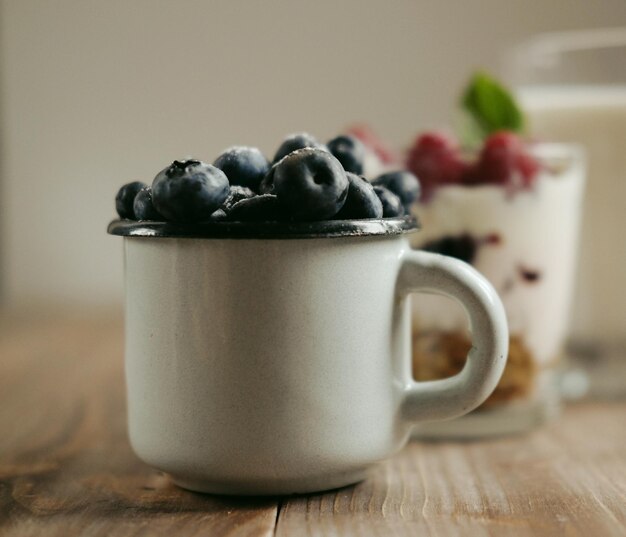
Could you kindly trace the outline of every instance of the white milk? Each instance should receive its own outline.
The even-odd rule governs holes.
[[[603,87],[567,86],[526,87],[518,92],[529,121],[529,132],[539,140],[579,143],[587,150],[588,178],[584,200],[578,275],[570,331],[575,340],[611,344],[626,340],[626,86]]]

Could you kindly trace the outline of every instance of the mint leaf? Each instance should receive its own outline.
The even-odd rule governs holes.
[[[497,81],[483,72],[478,72],[472,78],[461,99],[461,104],[473,125],[471,130],[484,139],[490,134],[499,130],[505,130],[521,133],[524,127],[524,117],[519,107],[508,90]]]
[[[463,148],[469,150],[479,150],[482,146],[487,135],[485,132],[469,114],[464,111],[459,110],[455,118],[456,132]]]

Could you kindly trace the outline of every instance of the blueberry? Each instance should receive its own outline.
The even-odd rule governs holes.
[[[137,181],[135,182],[131,182],[124,185],[120,188],[115,199],[117,214],[122,218],[127,219],[134,219],[135,217],[133,205],[135,197],[141,189],[147,186],[145,183]]]
[[[348,180],[341,164],[336,158],[326,151],[313,148],[306,148],[292,152],[277,165],[274,174],[274,190],[278,200],[284,208],[294,219],[307,220],[321,220],[331,218],[340,210],[344,203],[348,192]]]
[[[152,192],[154,207],[168,220],[179,222],[196,222],[208,220],[211,214],[221,206],[228,196],[229,190],[229,185],[227,177],[220,169],[197,160],[188,160],[184,161],[175,161],[156,176],[152,185]]]
[[[353,219],[382,218],[383,214],[383,206],[375,191],[373,186],[365,179],[353,173],[346,173],[349,183],[349,190],[344,205],[334,218],[340,219]]]
[[[269,170],[270,166],[269,162],[259,149],[253,147],[239,146],[235,146],[224,151],[215,161],[213,165],[223,171],[226,175],[231,185],[240,185],[258,191],[260,183]]]
[[[386,188],[398,196],[404,206],[407,213],[410,211],[410,207],[419,197],[421,189],[419,181],[415,175],[408,171],[396,171],[382,174],[371,182],[376,186],[381,186]]]
[[[382,204],[384,218],[401,216],[405,214],[405,209],[399,197],[388,189],[382,186],[373,186],[374,190]]]
[[[145,220],[158,221],[163,220],[163,218],[154,207],[152,199],[152,187],[146,186],[138,192],[134,199],[133,207],[136,220]]]
[[[328,150],[340,161],[346,172],[351,172],[358,175],[363,173],[363,163],[366,151],[363,143],[355,137],[348,135],[341,135],[331,140],[327,144]]]
[[[234,205],[239,201],[256,196],[256,194],[249,188],[237,185],[235,185],[230,187],[230,190],[227,198],[222,206],[222,208],[226,213],[229,212],[233,205]]]
[[[227,219],[227,214],[223,209],[219,209],[212,213],[209,219],[209,221],[213,222],[214,221],[222,221]]]
[[[273,165],[263,179],[259,187],[259,192],[262,194],[274,194],[274,175],[276,168],[280,162]]]
[[[244,222],[249,221],[277,221],[286,219],[283,209],[275,195],[265,194],[254,197],[243,199],[235,203],[228,214],[228,220],[233,221],[240,221]]]
[[[288,154],[296,150],[306,148],[316,148],[324,150],[327,148],[324,145],[317,141],[317,139],[308,133],[298,133],[287,136],[278,149],[273,159],[273,163],[277,163]]]
[[[468,234],[462,234],[457,236],[445,236],[439,239],[431,241],[422,246],[423,250],[429,251],[456,258],[471,264],[474,260],[478,249],[478,241]]]

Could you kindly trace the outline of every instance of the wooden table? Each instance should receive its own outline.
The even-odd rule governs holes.
[[[129,449],[125,428],[125,401],[122,369],[123,335],[121,312],[75,315],[61,313],[35,314],[0,313],[0,535],[22,537],[46,535],[124,536],[128,535],[207,536],[391,535],[482,536],[626,536],[626,404],[587,403],[569,407],[559,422],[526,436],[477,442],[413,443],[393,459],[379,465],[362,484],[323,494],[288,498],[242,499],[195,494],[174,487],[163,474],[142,464]]]

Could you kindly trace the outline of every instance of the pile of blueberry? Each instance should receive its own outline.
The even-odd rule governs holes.
[[[132,182],[121,187],[116,197],[116,208],[120,217],[125,219],[193,223],[216,221],[308,221],[338,219],[373,219],[404,216],[420,193],[420,185],[416,177],[408,171],[399,171],[382,174],[370,182],[362,176],[366,149],[360,140],[350,135],[340,135],[324,145],[308,134],[303,133],[288,136],[279,147],[271,164],[257,148],[240,146],[227,149],[211,165],[197,160],[176,161],[156,175],[150,187],[142,182]]]

